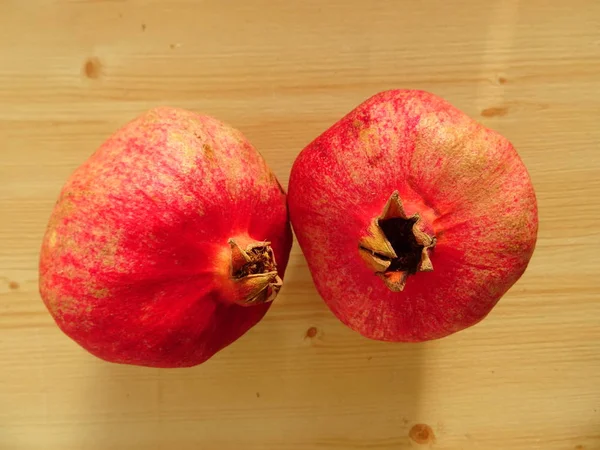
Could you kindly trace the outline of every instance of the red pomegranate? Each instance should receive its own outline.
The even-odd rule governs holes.
[[[39,289],[45,304],[60,328],[89,352],[106,361],[156,367],[182,367],[200,364],[237,339],[262,319],[281,287],[292,241],[284,191],[262,157],[240,132],[213,118],[181,109],[164,107],[151,110],[121,128],[70,176],[62,190],[50,218],[41,248]]]
[[[534,250],[538,225],[536,198],[527,170],[510,142],[499,134],[479,124],[438,96],[418,90],[393,90],[378,93],[357,107],[308,145],[294,162],[289,185],[288,202],[292,224],[318,291],[335,315],[349,327],[369,338],[387,341],[415,342],[441,338],[480,322],[525,271]]]

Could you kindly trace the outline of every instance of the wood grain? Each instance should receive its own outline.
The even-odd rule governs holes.
[[[3,0],[0,4],[0,428],[0,450],[337,449],[600,449],[600,246],[597,228],[600,206],[600,3],[592,0],[407,1],[373,1],[96,0]],[[37,294],[37,259],[42,233],[57,193],[67,176],[116,128],[146,109],[164,103],[209,113],[241,129],[263,154],[285,185],[296,153],[351,108],[375,92],[399,86],[433,91],[513,141],[530,171],[538,193],[541,220],[538,247],[526,274],[481,324],[449,338],[420,345],[390,345],[365,340],[338,323],[316,294],[299,247],[294,248],[284,290],[265,320],[243,338],[201,367],[183,370],[155,370],[106,364],[86,354],[55,327]]]

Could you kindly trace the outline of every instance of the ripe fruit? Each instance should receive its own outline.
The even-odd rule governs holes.
[[[213,118],[174,108],[156,108],[137,118],[116,132],[83,164],[73,173],[64,186],[50,218],[41,249],[39,289],[45,304],[60,328],[89,352],[107,361],[157,367],[180,367],[200,364],[241,336],[263,318],[281,286],[292,242],[283,190],[264,160],[240,132]]]
[[[525,167],[509,140],[479,124],[441,98],[423,91],[395,90],[379,93],[362,103],[307,146],[294,162],[289,185],[288,201],[292,225],[307,261],[318,291],[335,315],[345,324],[367,337],[378,340],[414,342],[440,338],[471,326],[483,319],[506,292],[524,273],[535,247],[538,223],[535,194]]]

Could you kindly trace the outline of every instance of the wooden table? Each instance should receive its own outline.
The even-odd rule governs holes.
[[[471,1],[281,1],[1,0],[0,13],[0,450],[12,450],[363,449],[600,449],[600,241],[598,232],[600,207],[600,2],[592,0]],[[394,345],[365,340],[336,320],[316,294],[299,247],[294,248],[283,292],[264,321],[240,340],[201,367],[182,370],[160,370],[107,364],[87,354],[60,332],[44,308],[37,291],[37,259],[41,237],[53,203],[65,178],[113,131],[146,108],[167,104],[206,112],[239,127],[261,151],[285,186],[294,157],[310,140],[369,95],[395,87],[422,88],[441,95],[472,116],[507,136],[516,146],[531,173],[538,195],[541,221],[538,246],[527,272],[482,324],[451,337],[420,345]]]

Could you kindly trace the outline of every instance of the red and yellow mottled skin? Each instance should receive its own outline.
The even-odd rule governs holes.
[[[289,184],[288,201],[293,228],[307,261],[318,291],[335,315],[345,324],[367,337],[378,340],[414,342],[440,338],[476,324],[486,316],[502,296],[523,274],[534,251],[538,226],[536,197],[527,170],[512,145],[506,138],[476,122],[441,98],[427,92],[412,90],[394,90],[379,93],[364,102],[302,150],[293,167]],[[434,270],[410,275],[402,292],[392,292],[359,256],[358,246],[394,191],[398,191],[407,215],[420,214],[422,230],[438,240],[429,253]]]
[[[40,294],[61,329],[91,353],[107,361],[157,367],[182,367],[200,364],[237,339],[258,322],[268,310],[270,303],[242,306],[236,304],[235,287],[231,279],[231,250],[228,240],[233,237],[241,246],[258,241],[270,241],[279,274],[283,279],[292,240],[283,190],[261,156],[240,132],[215,119],[184,110],[164,107],[150,110],[112,135],[66,182],[53,211],[42,244],[40,260]]]

